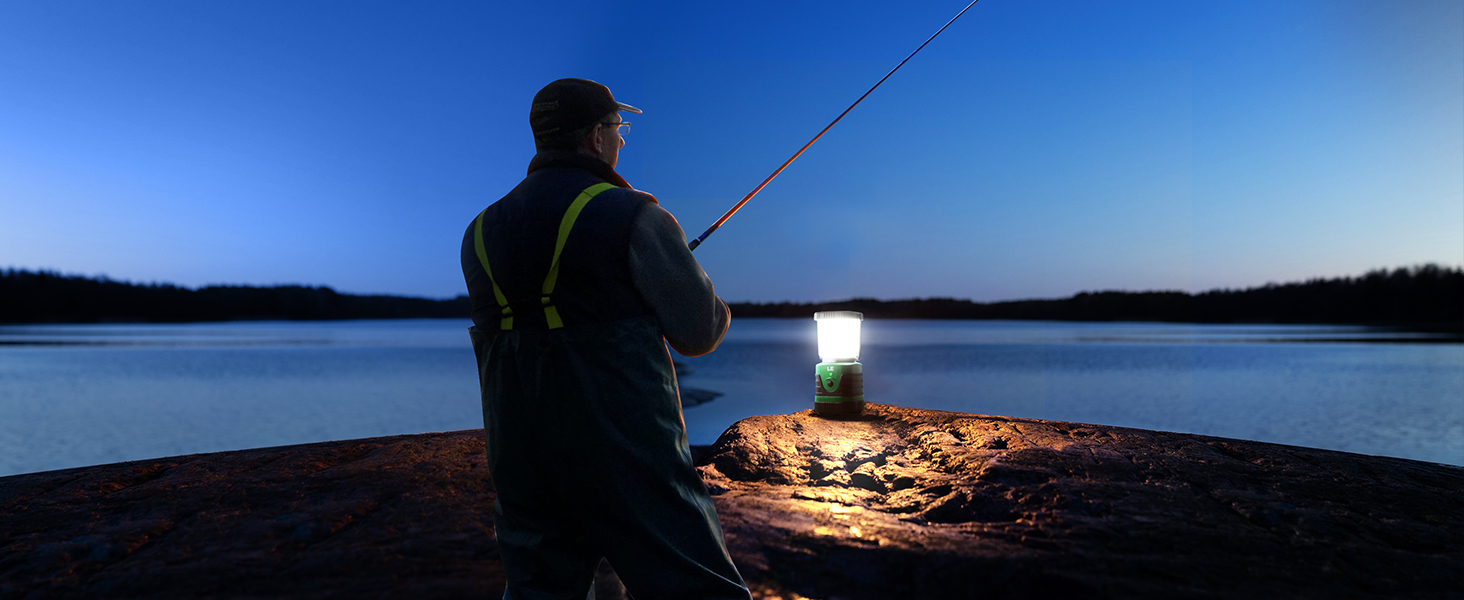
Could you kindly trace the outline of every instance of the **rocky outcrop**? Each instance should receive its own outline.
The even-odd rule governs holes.
[[[1464,579],[1464,467],[1182,434],[870,405],[861,418],[831,421],[806,412],[741,420],[703,453],[700,468],[715,500],[733,556],[759,598],[1324,597],[1451,597]],[[491,531],[492,488],[483,464],[481,430],[217,453],[0,478],[0,598],[95,597],[480,597],[501,593],[503,579]],[[613,596],[613,581],[604,581],[600,597]]]
[[[769,595],[829,598],[1126,597],[1130,598],[1435,597],[1458,593],[1464,580],[1464,468],[1429,463],[1211,437],[1069,423],[1005,418],[871,405],[863,417],[839,422],[804,413],[749,418],[732,426],[704,458],[703,477],[713,490],[733,554],[747,578]]]

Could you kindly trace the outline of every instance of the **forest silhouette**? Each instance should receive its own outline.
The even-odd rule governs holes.
[[[1221,289],[1196,294],[1180,291],[1088,291],[1063,299],[1036,299],[984,303],[952,298],[885,300],[866,298],[814,303],[731,303],[734,317],[809,318],[813,312],[825,310],[857,310],[869,318],[980,319],[1084,321],[1150,321],[1210,323],[1323,323],[1388,325],[1457,333],[1464,329],[1464,269],[1431,264],[1407,268],[1373,270],[1357,277],[1321,278],[1235,290]],[[471,307],[466,296],[442,300],[402,296],[342,294],[328,287],[291,286],[210,286],[194,289],[167,284],[138,284],[108,279],[11,269],[0,271],[0,323],[183,322],[249,320],[321,320],[431,318],[468,318]]]
[[[1416,267],[1374,270],[1357,277],[1323,278],[1240,289],[1217,289],[1196,294],[1180,291],[1113,291],[1083,292],[1064,299],[1037,299],[982,303],[950,298],[935,298],[886,301],[860,298],[836,302],[741,304],[732,305],[734,315],[748,317],[806,317],[819,310],[855,310],[870,318],[974,319],[1085,321],[1148,321],[1208,323],[1321,323],[1395,325],[1457,332],[1464,328],[1464,269],[1429,264]]]
[[[331,320],[421,318],[466,318],[471,312],[466,296],[448,300],[380,295],[355,295],[339,293],[330,288],[292,285],[268,287],[234,286],[210,286],[194,289],[167,284],[136,284],[101,278],[61,275],[53,272],[13,270],[0,271],[0,322],[13,323],[177,322],[252,320]]]

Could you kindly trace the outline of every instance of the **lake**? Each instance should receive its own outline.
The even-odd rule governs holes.
[[[990,321],[866,320],[863,356],[868,401],[906,406],[1198,433],[1464,465],[1464,344],[1398,341],[1399,334],[1360,327]],[[474,361],[464,320],[380,320],[374,321],[0,326],[0,475],[184,454],[482,426]],[[719,350],[701,358],[676,357],[693,371],[681,378],[682,386],[722,392],[716,400],[684,409],[692,444],[710,444],[727,426],[746,416],[792,412],[812,407],[812,368],[817,362],[813,320],[737,319]]]

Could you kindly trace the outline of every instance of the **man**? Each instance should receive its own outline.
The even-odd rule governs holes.
[[[615,100],[607,87],[584,79],[562,79],[545,86],[534,98],[529,118],[538,152],[529,165],[527,178],[474,219],[465,234],[461,257],[475,324],[470,331],[479,366],[489,470],[496,489],[495,528],[507,582],[505,599],[585,598],[601,556],[609,562],[637,600],[751,597],[730,558],[707,490],[692,466],[668,344],[688,357],[709,353],[719,344],[729,324],[728,310],[687,248],[684,231],[651,195],[634,190],[614,170],[623,141],[620,111],[642,112]]]

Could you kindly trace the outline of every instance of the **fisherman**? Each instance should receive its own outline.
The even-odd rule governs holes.
[[[460,256],[472,306],[472,342],[478,360],[489,469],[497,494],[493,522],[507,582],[504,599],[585,599],[602,556],[611,564],[630,593],[639,599],[747,599],[751,597],[728,553],[710,496],[693,466],[668,345],[687,357],[712,352],[724,337],[731,315],[690,251],[680,225],[651,195],[634,189],[614,170],[627,126],[619,112],[641,113],[639,109],[617,102],[607,87],[585,79],[560,79],[537,92],[528,115],[538,154],[529,162],[527,178],[468,224]]]

